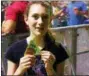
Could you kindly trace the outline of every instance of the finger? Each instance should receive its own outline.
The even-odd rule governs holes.
[[[44,50],[42,51],[40,52],[42,53],[49,53],[49,51]]]
[[[41,58],[44,59],[49,59],[51,55],[51,53],[50,55],[47,51],[46,53],[41,53]]]
[[[24,66],[28,66],[32,67],[35,63],[35,61],[31,61],[33,62],[28,62],[23,64]]]
[[[41,59],[45,62],[47,61],[47,58],[42,57]]]
[[[55,60],[56,59],[54,55],[55,54],[50,53],[52,52],[46,51],[42,51],[41,54],[43,56],[48,56],[54,59]]]
[[[35,55],[26,55],[25,54],[24,59],[28,57],[29,58],[35,57]]]
[[[55,62],[56,58],[55,58],[54,54],[50,53],[52,52],[46,51],[42,51],[41,54],[42,59],[45,58],[46,60],[44,61],[48,62],[49,60],[53,62]]]
[[[21,60],[20,63],[24,63],[31,62],[35,62],[36,59],[34,58],[26,58],[28,59]]]
[[[54,60],[56,60],[56,58],[54,54],[51,54],[51,58]]]
[[[28,69],[28,68],[32,67],[32,66],[31,62],[29,62],[22,64],[22,65],[24,69]]]
[[[24,69],[26,66],[32,67],[35,63],[35,61],[30,61],[28,62],[20,63],[20,67],[21,65]]]
[[[45,55],[50,56],[52,53],[48,51],[41,51],[41,55]]]
[[[50,62],[53,62],[54,64],[55,60],[52,56],[41,56],[41,58],[45,63],[48,62],[46,63]]]
[[[46,56],[42,56],[41,59],[45,62],[43,63],[47,63],[49,58]]]
[[[30,59],[32,58],[33,59],[37,58],[33,55],[28,55],[23,57],[19,60],[23,60]]]
[[[32,65],[31,64],[31,62],[27,62],[25,63],[21,64],[24,66]]]
[[[51,54],[52,53],[43,53],[45,54],[41,54],[41,57],[48,59],[50,59],[52,57]]]
[[[22,57],[20,60],[20,63],[25,63],[31,61],[35,61],[37,59],[33,56],[34,57],[27,56],[26,57]]]

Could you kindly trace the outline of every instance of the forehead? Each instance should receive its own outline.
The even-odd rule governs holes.
[[[49,11],[47,10],[49,9],[44,6],[40,4],[33,4],[30,6],[29,13],[49,13],[46,11]]]

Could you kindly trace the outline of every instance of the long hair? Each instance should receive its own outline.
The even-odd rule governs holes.
[[[44,37],[45,45],[49,46],[50,45],[55,44],[55,39],[51,31],[49,29],[48,31]]]

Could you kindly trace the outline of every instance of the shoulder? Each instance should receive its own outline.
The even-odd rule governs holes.
[[[61,43],[56,42],[52,45],[54,49],[63,50],[65,50]]]
[[[22,39],[24,40],[20,40],[14,43],[13,43],[11,47],[19,47],[23,46],[27,44],[26,39]]]
[[[17,1],[13,3],[12,6],[13,9],[18,12],[24,12],[24,11],[26,8],[28,4],[28,1]]]
[[[28,3],[26,0],[26,2],[24,1],[17,1],[15,2],[14,2],[6,8],[6,11],[10,11],[14,12],[12,11],[16,12],[20,12],[21,10],[25,10]]]
[[[77,1],[76,4],[77,6],[82,7],[86,6],[86,3],[82,1]]]
[[[23,48],[26,48],[27,44],[25,39],[23,40],[21,40],[14,43],[6,50],[10,51],[14,51],[12,52],[17,51]]]
[[[86,3],[82,1],[78,1],[80,2],[79,3],[84,4]]]
[[[15,9],[12,9],[14,8],[10,5],[11,6],[6,7],[5,12],[5,19],[8,20],[10,19],[16,21],[17,14],[16,16],[17,13]]]
[[[20,58],[24,55],[24,52],[27,46],[26,41],[27,40],[23,40],[16,42],[11,45],[6,51],[5,54],[5,58],[15,63],[19,63]]]
[[[56,59],[59,63],[63,61],[69,57],[65,49],[61,43],[57,43],[56,41],[56,43],[52,45],[51,50],[51,52],[55,55]]]

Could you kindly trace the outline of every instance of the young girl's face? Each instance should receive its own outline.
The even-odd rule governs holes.
[[[45,34],[48,30],[49,17],[48,8],[45,7],[39,4],[32,4],[29,10],[29,12],[28,17],[26,21],[27,25],[29,25],[30,31],[30,33],[35,35],[36,36],[40,36],[38,35],[42,36],[46,35]]]

